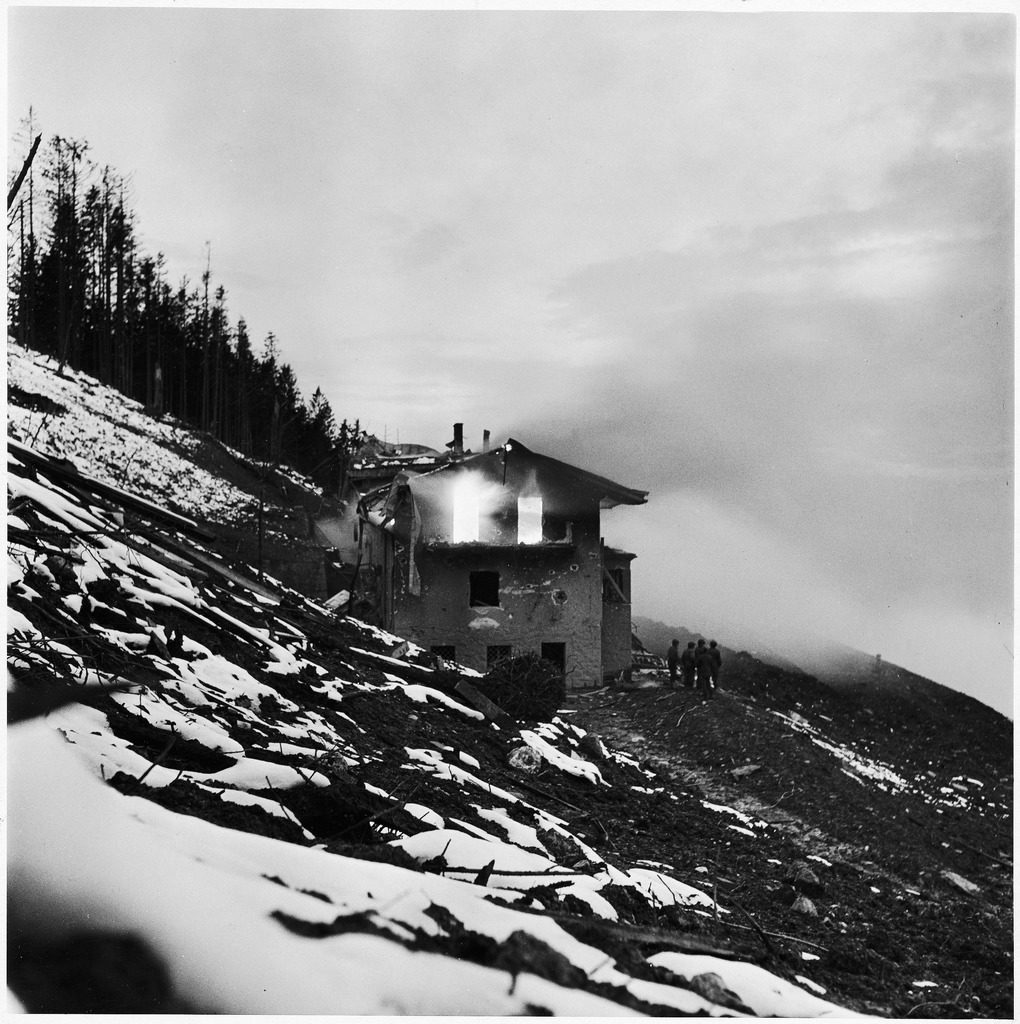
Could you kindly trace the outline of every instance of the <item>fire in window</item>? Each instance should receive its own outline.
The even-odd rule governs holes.
[[[473,607],[484,606],[499,607],[499,587],[500,573],[495,571],[475,571],[470,573],[469,584],[469,604]]]
[[[476,483],[469,474],[457,481],[453,489],[453,527],[452,534],[454,543],[467,543],[479,541],[480,495]]]
[[[534,544],[541,543],[543,539],[543,516],[541,496],[519,496],[518,501],[518,542],[522,544]]]

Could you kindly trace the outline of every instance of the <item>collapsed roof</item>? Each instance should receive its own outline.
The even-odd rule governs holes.
[[[365,520],[409,540],[414,536],[413,513],[403,518],[399,512],[408,495],[415,499],[432,490],[435,483],[451,474],[474,469],[505,480],[509,466],[522,462],[551,479],[555,479],[561,490],[568,491],[580,506],[584,500],[595,500],[600,509],[609,509],[622,504],[637,505],[646,503],[648,492],[619,484],[607,478],[534,451],[516,439],[510,438],[501,446],[486,452],[442,455],[392,458],[366,466],[363,479],[387,480],[363,494],[359,510]]]

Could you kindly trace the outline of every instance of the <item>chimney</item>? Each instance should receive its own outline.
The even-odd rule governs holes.
[[[482,449],[483,453],[488,453],[490,449],[490,432],[487,428],[483,432],[483,438]]]
[[[463,423],[454,423],[453,455],[458,456],[463,454]]]

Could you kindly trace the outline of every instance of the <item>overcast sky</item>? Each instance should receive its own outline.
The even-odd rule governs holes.
[[[774,639],[813,631],[882,656],[1006,709],[1012,708],[1014,155],[1015,19],[1002,13],[783,14],[729,4],[727,10],[664,13],[9,8],[9,140],[31,104],[42,133],[87,139],[93,159],[130,176],[144,250],[165,252],[172,281],[199,280],[210,242],[213,280],[225,287],[231,318],[244,317],[257,344],[272,330],[306,397],[319,385],[335,410],[383,437],[443,447],[458,420],[476,450],[484,427],[651,493],[648,506],[606,514],[606,540],[634,551],[634,612],[725,638],[748,626]]]

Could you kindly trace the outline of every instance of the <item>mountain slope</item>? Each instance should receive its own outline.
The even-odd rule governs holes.
[[[208,492],[148,473],[145,488],[118,470],[133,443],[150,466],[201,441],[175,434],[172,446],[95,381],[47,381],[48,368],[33,361],[32,395],[63,389],[46,430],[91,478],[75,477],[46,454],[11,448],[8,478],[8,630],[10,743],[10,987],[21,1006],[36,1012],[147,1012],[483,1014],[846,1016],[849,1012],[954,1016],[1011,1014],[1009,825],[1012,771],[995,743],[963,752],[978,762],[963,773],[954,762],[932,764],[932,739],[903,758],[903,739],[852,698],[796,674],[726,651],[724,692],[707,705],[664,690],[655,676],[633,691],[602,690],[572,699],[551,722],[492,722],[479,711],[459,673],[436,671],[416,646],[324,608],[222,556],[208,536]],[[102,458],[78,418],[95,402],[107,403]],[[819,917],[806,916],[787,905],[794,893],[812,894]],[[43,429],[18,414],[20,437],[38,442]]]
[[[68,368],[58,374],[56,361],[11,342],[7,351],[9,436],[41,453],[71,460],[79,470],[111,486],[119,487],[171,511],[182,512],[214,530],[209,542],[214,552],[247,562],[312,596],[327,597],[322,546],[310,541],[309,513],[318,512],[332,500],[306,478],[286,468],[258,463],[168,416],[149,417],[140,404],[84,374]]]
[[[748,650],[723,645],[730,659],[739,654],[785,671],[789,678],[808,676],[823,688],[820,692],[842,693],[853,707],[865,708],[888,719],[890,725],[909,727],[914,718],[938,728],[947,746],[951,745],[948,738],[958,724],[965,728],[959,742],[971,741],[988,733],[1001,738],[1011,735],[1012,726],[1003,715],[974,698],[874,656],[834,642],[818,645],[803,644],[799,648],[779,651],[759,641]],[[674,637],[685,643],[702,635],[682,627],[672,627],[648,618],[635,617],[635,630],[653,653],[664,652]]]

